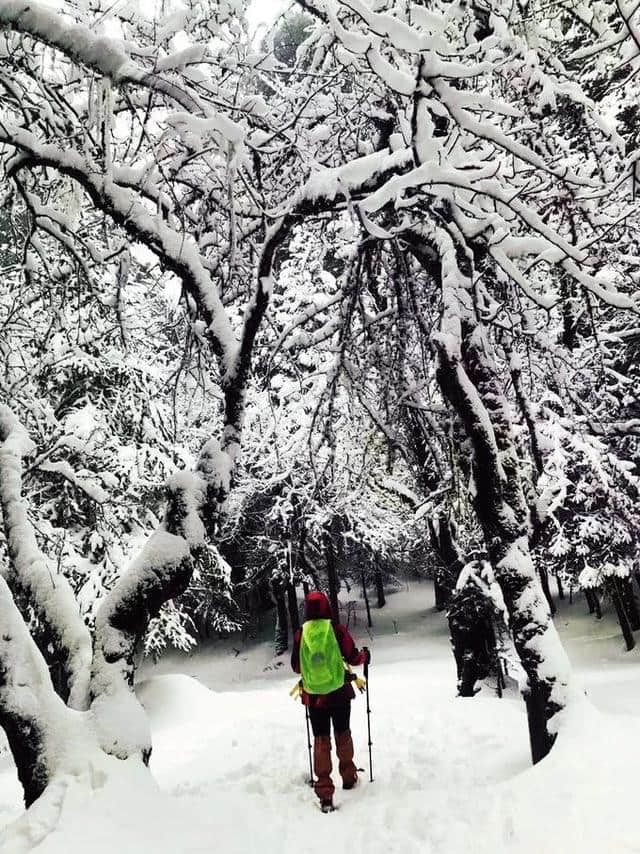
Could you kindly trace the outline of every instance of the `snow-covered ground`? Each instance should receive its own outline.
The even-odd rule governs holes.
[[[576,682],[588,692],[588,701],[580,691],[562,725],[559,741],[548,760],[531,769],[523,702],[513,693],[499,700],[488,685],[473,699],[456,699],[454,670],[444,618],[433,610],[431,584],[411,582],[410,588],[390,595],[387,609],[374,612],[375,626],[369,638],[361,616],[352,628],[357,641],[372,648],[371,691],[374,782],[362,773],[362,784],[354,792],[337,791],[338,813],[322,815],[308,786],[308,759],[303,708],[288,697],[295,680],[286,660],[274,661],[268,643],[221,642],[192,656],[171,656],[142,674],[138,692],[151,717],[154,745],[150,776],[133,763],[99,769],[93,790],[73,783],[63,786],[56,806],[55,828],[34,850],[56,854],[90,851],[94,854],[188,854],[206,852],[280,854],[365,851],[369,854],[540,852],[547,854],[640,852],[640,836],[635,819],[635,779],[640,767],[640,663],[637,651],[626,653],[614,620],[609,614],[599,623],[587,615],[582,599],[555,617],[576,671]],[[1,854],[33,849],[44,819],[10,825],[0,837]],[[20,792],[7,759],[0,769],[0,825],[20,814]],[[360,697],[353,704],[352,724],[358,764],[368,767],[365,703]]]

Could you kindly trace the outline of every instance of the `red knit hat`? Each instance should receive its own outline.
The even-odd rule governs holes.
[[[305,620],[326,619],[332,619],[331,605],[326,595],[321,592],[315,591],[308,594],[305,601]]]

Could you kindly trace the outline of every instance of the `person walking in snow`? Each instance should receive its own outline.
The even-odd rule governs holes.
[[[345,626],[332,624],[331,606],[326,595],[320,592],[312,592],[305,599],[305,621],[302,628],[295,633],[291,661],[292,669],[302,676],[302,701],[308,708],[314,739],[314,770],[316,777],[315,790],[324,812],[333,810],[333,796],[335,789],[331,776],[332,767],[330,729],[332,723],[339,763],[339,770],[344,789],[352,789],[358,781],[357,768],[353,761],[354,750],[350,727],[351,702],[355,697],[349,674],[343,662],[353,665],[368,664],[370,660],[369,650],[365,647],[359,651]]]

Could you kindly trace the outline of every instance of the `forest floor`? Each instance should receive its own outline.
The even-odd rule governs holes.
[[[531,768],[523,702],[512,688],[499,700],[489,682],[474,699],[455,698],[455,674],[444,616],[434,611],[431,584],[412,581],[408,587],[390,595],[386,609],[373,611],[374,629],[367,631],[361,610],[352,630],[357,642],[371,646],[373,659],[370,675],[374,783],[369,783],[365,699],[354,701],[352,719],[357,763],[367,769],[354,792],[336,791],[337,813],[322,815],[306,782],[309,772],[303,708],[288,697],[295,680],[286,656],[274,660],[269,642],[220,641],[189,656],[170,655],[141,674],[138,693],[150,716],[153,734],[152,777],[134,764],[93,790],[69,787],[56,805],[55,830],[42,834],[42,817],[12,823],[20,813],[20,792],[9,758],[0,758],[0,838],[0,854],[32,850],[48,854],[147,854],[202,854],[206,852],[278,854],[362,852],[366,854],[495,854],[501,852],[568,854],[640,852],[636,786],[640,763],[640,653],[626,653],[614,616],[606,613],[600,623],[587,615],[584,600],[562,604],[556,621],[574,666],[577,691],[571,709],[564,714],[557,744],[548,759]]]

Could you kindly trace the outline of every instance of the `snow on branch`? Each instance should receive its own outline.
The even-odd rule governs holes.
[[[176,84],[134,63],[126,53],[124,44],[116,39],[97,36],[86,27],[69,21],[59,10],[31,0],[0,0],[0,27],[24,33],[65,54],[71,60],[109,78],[115,83],[131,83],[166,96],[191,113],[213,116],[213,112],[200,98]]]
[[[301,189],[291,211],[305,211],[309,208],[319,209],[334,205],[337,197],[360,199],[355,203],[358,209],[367,213],[376,213],[389,204],[402,207],[407,191],[418,190],[436,196],[442,196],[444,187],[454,190],[468,191],[470,200],[475,194],[481,194],[511,210],[534,234],[546,239],[546,260],[557,261],[564,257],[580,262],[584,261],[585,252],[567,241],[545,223],[535,211],[512,192],[508,192],[500,181],[494,178],[495,164],[461,169],[438,165],[432,161],[410,168],[414,165],[412,150],[408,148],[392,152],[382,151],[359,158],[343,166],[320,170],[312,175]]]
[[[21,154],[14,159],[10,172],[26,167],[49,166],[74,179],[82,186],[97,207],[126,229],[129,236],[152,249],[169,269],[181,278],[187,290],[201,309],[207,323],[214,350],[227,371],[235,362],[238,347],[232,327],[216,286],[204,265],[198,249],[192,238],[173,229],[163,221],[152,215],[133,190],[119,186],[115,181],[99,173],[91,163],[77,151],[64,151],[51,144],[42,143],[32,132],[0,120],[0,141],[16,148]]]
[[[28,518],[26,506],[22,498],[22,458],[31,453],[34,447],[27,433],[11,410],[5,406],[0,406],[0,503],[2,507],[4,525],[11,563],[6,579],[14,592],[27,599],[50,636],[50,640],[63,660],[69,695],[68,703],[72,708],[82,709],[87,707],[89,680],[92,654],[90,634],[80,614],[80,610],[69,582],[62,574],[53,574],[38,546],[33,528]]]
[[[80,490],[89,498],[97,504],[101,505],[109,501],[109,495],[99,484],[96,479],[85,473],[76,473],[70,464],[65,461],[45,461],[38,464],[38,469],[41,471],[58,474],[74,486]]]
[[[534,286],[512,261],[507,256],[505,252],[498,246],[489,246],[489,252],[503,272],[517,284],[524,294],[536,304],[547,311],[551,310],[559,300],[551,294],[541,294],[537,292]]]
[[[186,590],[193,572],[193,558],[203,546],[205,530],[200,517],[205,485],[200,475],[182,471],[171,478],[167,485],[168,504],[163,525],[152,534],[141,551],[100,605],[96,618],[93,668],[90,687],[91,705],[101,745],[106,752],[124,758],[136,753],[148,758],[150,748],[150,736],[145,715],[133,692],[136,652],[146,632],[150,620],[157,615],[162,605]]]
[[[114,39],[95,36],[90,30],[80,25],[68,23],[58,10],[36,2],[23,2],[19,0],[1,0],[0,5],[0,24],[5,29],[10,29],[27,34],[67,54],[73,60],[107,76],[116,77],[129,60],[122,43]]]
[[[185,539],[159,529],[149,539],[141,552],[102,603],[96,616],[94,661],[91,682],[91,710],[94,715],[101,745],[106,752],[125,758],[135,753],[148,754],[150,747],[150,737],[145,717],[132,692],[135,669],[135,654],[138,643],[144,635],[150,619],[157,614],[162,604],[185,590],[191,577],[193,568],[189,545]]]
[[[411,149],[407,148],[391,153],[384,150],[355,159],[342,166],[322,169],[312,174],[300,192],[296,204],[300,207],[306,202],[332,202],[339,196],[349,198],[350,194],[360,193],[373,182],[382,183],[385,178],[393,176],[412,165],[413,158]]]
[[[463,109],[457,96],[457,92],[443,80],[429,80],[429,84],[438,95],[441,102],[459,126],[476,138],[487,140],[503,150],[513,155],[524,163],[528,164],[539,170],[576,186],[598,188],[599,183],[589,178],[585,178],[573,172],[567,167],[561,169],[548,165],[543,158],[528,147],[512,139],[486,120],[481,122],[474,118],[467,109]]]
[[[640,302],[637,300],[612,288],[604,281],[588,274],[579,268],[574,262],[569,259],[565,259],[561,264],[569,274],[586,289],[595,295],[601,302],[617,308],[624,309],[638,313],[640,310]]]
[[[232,466],[240,452],[240,439],[245,411],[247,383],[251,368],[252,355],[257,334],[271,298],[273,286],[272,272],[275,253],[288,234],[295,220],[291,215],[284,215],[268,228],[257,267],[256,279],[253,292],[244,312],[241,340],[233,359],[229,361],[227,369],[223,376],[222,381],[225,399],[224,432],[222,454],[227,455]],[[225,495],[213,482],[208,489],[210,510],[223,504],[228,493],[228,486]]]

